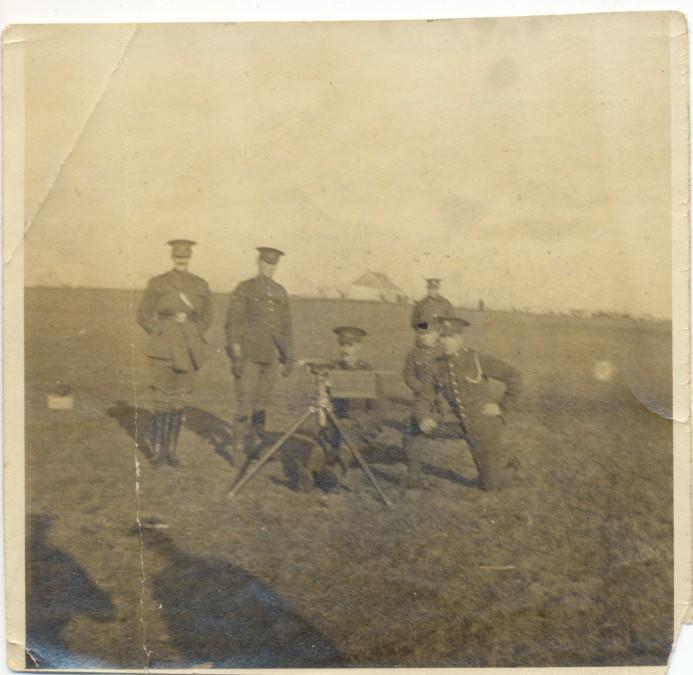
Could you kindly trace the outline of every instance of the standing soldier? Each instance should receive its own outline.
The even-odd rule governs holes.
[[[412,313],[410,321],[412,328],[416,329],[419,324],[426,323],[430,324],[435,323],[436,319],[441,316],[450,316],[454,314],[454,309],[450,301],[441,295],[440,290],[441,279],[436,278],[426,279],[427,287],[427,295],[421,300],[415,303]]]
[[[137,314],[137,322],[150,336],[147,352],[151,374],[151,384],[154,394],[154,413],[152,417],[151,438],[152,462],[156,465],[166,462],[173,466],[177,465],[176,448],[182,422],[183,410],[193,390],[195,375],[204,363],[206,354],[204,334],[211,324],[213,311],[211,294],[207,281],[187,271],[195,241],[182,239],[168,241],[172,249],[173,269],[150,280],[140,303]]]
[[[504,411],[508,403],[515,402],[521,389],[521,377],[517,371],[499,359],[474,352],[464,347],[463,329],[470,324],[466,320],[452,316],[440,318],[441,339],[443,354],[435,359],[428,375],[424,377],[425,385],[418,392],[415,403],[415,439],[420,441],[422,436],[437,439],[464,439],[468,442],[479,476],[480,487],[485,490],[495,490],[501,488],[502,437],[505,424]],[[489,378],[503,382],[506,388],[504,396],[500,398],[495,395]],[[447,404],[445,411],[435,405],[438,394]]]
[[[274,248],[258,247],[258,275],[240,283],[230,296],[225,325],[227,343],[226,350],[231,362],[236,390],[236,412],[234,426],[234,444],[237,451],[243,452],[252,433],[261,438],[265,430],[266,410],[280,363],[284,376],[289,376],[293,368],[292,328],[288,294],[284,287],[273,280],[279,259],[284,253]]]

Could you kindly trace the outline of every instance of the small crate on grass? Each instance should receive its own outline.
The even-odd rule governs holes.
[[[56,410],[72,410],[74,407],[74,398],[71,387],[62,383],[58,383],[54,391],[47,395],[47,405],[49,409]]]

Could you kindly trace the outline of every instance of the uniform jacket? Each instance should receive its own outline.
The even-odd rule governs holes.
[[[288,294],[284,287],[268,277],[257,276],[240,283],[230,296],[227,312],[225,326],[228,348],[235,344],[240,345],[242,358],[259,363],[273,363],[279,354],[279,360],[283,363],[293,360],[292,326]]]
[[[469,350],[464,350],[455,356],[440,355],[433,362],[426,380],[415,401],[415,416],[418,422],[432,416],[431,412],[435,407],[435,400],[439,395],[447,404],[446,409],[460,421],[480,415],[485,403],[498,402],[502,409],[515,402],[522,389],[522,379],[518,371],[499,359]],[[503,382],[507,386],[502,400],[498,401],[489,378]],[[449,421],[433,415],[439,423]]]
[[[150,280],[142,298],[137,313],[137,322],[150,336],[147,352],[147,356],[170,361],[173,367],[179,370],[199,369],[204,362],[206,352],[204,334],[211,324],[213,312],[211,292],[207,283],[204,279],[189,272],[179,272],[172,270]],[[175,321],[177,315],[185,315],[185,321]]]
[[[416,345],[406,356],[402,374],[405,383],[412,391],[415,395],[420,389],[426,385],[426,378],[431,369],[432,363],[441,353],[440,348],[436,346],[429,347],[420,345]]]
[[[419,324],[424,322],[429,323],[433,322],[437,316],[449,316],[454,314],[454,309],[450,301],[441,296],[434,298],[427,296],[414,304],[410,320],[411,326],[415,328]]]

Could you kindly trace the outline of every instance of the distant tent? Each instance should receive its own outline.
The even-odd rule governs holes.
[[[397,303],[403,303],[409,301],[405,292],[391,281],[385,274],[379,272],[367,271],[352,283],[348,293],[349,298],[364,300],[372,300]]]

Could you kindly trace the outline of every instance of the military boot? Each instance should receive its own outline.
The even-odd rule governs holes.
[[[177,466],[179,463],[176,452],[177,446],[182,424],[182,419],[183,415],[182,411],[176,411],[169,413],[169,433],[168,442],[167,461],[170,466]]]
[[[233,451],[240,456],[245,455],[247,439],[246,438],[248,434],[248,420],[246,416],[235,418],[233,428]]]
[[[150,431],[151,437],[151,463],[155,466],[160,466],[164,461],[164,452],[163,448],[165,417],[165,413],[158,410],[152,414]]]
[[[265,439],[265,427],[266,415],[264,410],[254,411],[251,417],[250,426],[246,438],[246,452],[250,458],[255,459],[258,451]]]
[[[417,437],[412,438],[407,437],[404,441],[403,445],[407,456],[407,472],[402,485],[407,489],[419,489],[425,487],[425,481],[422,468],[421,453],[421,439]]]
[[[266,422],[266,413],[264,409],[253,412],[251,419],[251,430],[255,437],[256,442],[261,442],[265,440]]]

